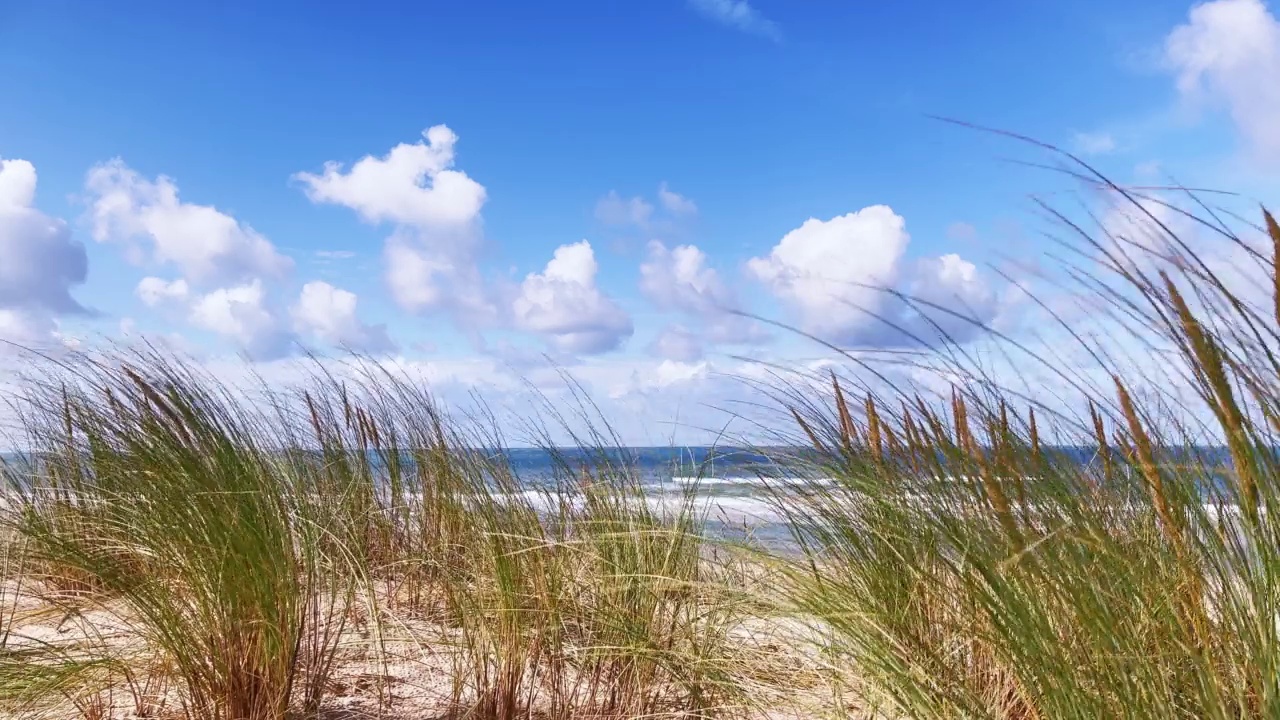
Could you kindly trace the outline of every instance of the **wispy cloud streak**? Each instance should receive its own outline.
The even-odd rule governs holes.
[[[776,42],[781,40],[781,32],[777,24],[765,17],[746,0],[688,0],[689,7],[710,20],[742,32],[767,38]]]

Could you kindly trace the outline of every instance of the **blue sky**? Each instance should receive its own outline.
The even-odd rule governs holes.
[[[931,120],[931,113],[1014,130],[1079,152],[1125,182],[1168,172],[1179,180],[1273,198],[1280,147],[1280,24],[1262,0],[1217,0],[1196,8],[1184,0],[960,3],[750,0],[698,0],[423,3],[130,3],[127,12],[112,4],[66,0],[0,0],[0,158],[5,158],[10,215],[0,226],[0,335],[24,345],[84,345],[123,335],[162,337],[210,361],[247,350],[258,363],[280,363],[305,347],[325,351],[341,345],[413,364],[439,383],[470,387],[534,372],[542,355],[583,375],[592,392],[622,401],[635,394],[657,408],[745,356],[779,360],[816,355],[812,343],[723,312],[738,308],[804,327],[845,346],[876,347],[906,342],[850,307],[878,301],[853,285],[883,285],[969,308],[986,323],[1012,322],[1016,298],[987,265],[1039,258],[1044,248],[1026,196],[1063,189],[1063,178],[1007,161],[1040,157],[1015,143]]]

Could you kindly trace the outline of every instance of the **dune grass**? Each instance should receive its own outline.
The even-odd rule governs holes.
[[[914,388],[875,388],[858,398],[834,376],[827,402],[792,397],[793,416],[831,484],[776,488],[775,497],[807,559],[791,566],[786,594],[797,613],[826,630],[838,663],[855,670],[848,684],[868,708],[892,718],[1265,718],[1280,714],[1279,552],[1277,443],[1280,371],[1275,352],[1280,340],[1280,226],[1264,212],[1264,225],[1247,231],[1269,239],[1265,255],[1253,241],[1207,223],[1216,243],[1267,281],[1262,287],[1226,276],[1150,215],[1158,247],[1089,240],[1110,280],[1088,279],[1148,347],[1168,347],[1170,355],[1146,354],[1145,369],[1106,362],[1105,348],[1094,355],[1110,390],[1072,382],[1081,415],[1054,414],[956,355],[945,373],[954,382],[948,402]],[[1081,446],[1086,458],[1071,457],[1042,441],[1048,424],[1059,443]],[[1172,399],[1174,387],[1189,388],[1192,400]],[[1225,446],[1225,458],[1204,452],[1205,445]],[[1138,382],[1147,386],[1144,400],[1132,389]]]
[[[75,648],[45,648],[63,660],[107,665],[128,676],[135,665],[164,668],[181,687],[183,704],[190,715],[221,719],[282,717],[295,700],[310,708],[318,701],[334,639],[323,618],[360,578],[349,557],[328,549],[306,468],[272,452],[262,426],[215,392],[217,387],[155,357],[144,367],[126,364],[85,377],[80,387],[65,385],[33,399],[35,453],[22,473],[10,471],[16,505],[6,518],[12,532],[25,540],[30,573],[72,614],[106,613],[143,644],[122,657],[94,641]]]
[[[1280,716],[1280,530],[1275,433],[1280,432],[1280,228],[1268,214],[1253,232],[1273,245],[1268,251],[1203,214],[1192,216],[1263,280],[1245,284],[1150,216],[1160,242],[1143,244],[1083,234],[1082,254],[1101,271],[1066,270],[1109,306],[1110,343],[1168,350],[1167,362],[1125,367],[1105,348],[1088,348],[1102,385],[1051,367],[1071,390],[1075,416],[994,377],[957,342],[935,354],[939,364],[914,368],[950,383],[949,395],[889,383],[859,356],[846,356],[863,374],[783,386],[776,405],[807,450],[782,459],[780,472],[819,479],[769,483],[771,499],[792,533],[796,552],[780,553],[706,537],[707,511],[695,484],[684,494],[655,497],[587,401],[577,405],[588,431],[543,408],[580,452],[552,453],[552,477],[524,478],[506,456],[504,433],[490,417],[451,417],[425,390],[372,362],[356,361],[340,380],[319,364],[298,386],[243,393],[148,348],[67,364],[30,383],[19,405],[31,453],[6,465],[7,503],[0,513],[0,702],[5,712],[48,717],[176,717],[244,720],[326,716],[354,658],[374,667],[366,713],[394,717],[405,701],[389,670],[412,654],[438,685],[430,716],[486,718],[759,717],[784,711],[788,695],[825,696],[795,713],[867,718],[1266,718]],[[761,626],[791,628],[764,642],[749,638]],[[1006,351],[1054,365],[1011,338]],[[1107,186],[1141,213],[1151,204]],[[1223,458],[1200,451],[1207,443],[1225,447]]]
[[[484,718],[737,714],[746,704],[730,673],[736,652],[726,633],[741,617],[735,591],[711,579],[692,495],[656,509],[646,502],[635,469],[604,448],[586,464],[559,457],[554,479],[534,485],[517,476],[493,438],[444,416],[421,390],[372,368],[366,382],[342,383],[320,373],[302,387],[247,399],[156,354],[139,352],[83,365],[51,382],[33,385],[25,407],[34,452],[7,469],[12,504],[4,513],[5,529],[22,542],[20,577],[37,587],[40,597],[85,627],[71,639],[29,640],[0,662],[0,696],[26,711],[64,712],[68,702],[87,714],[171,714],[220,720],[254,720],[320,713],[336,662],[354,630],[365,639],[365,651],[386,664],[385,644],[397,617],[436,621],[439,633],[414,640],[451,660],[442,712]],[[389,687],[379,687],[380,700],[390,702]]]

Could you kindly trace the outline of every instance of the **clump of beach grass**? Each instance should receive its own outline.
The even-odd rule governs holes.
[[[1081,163],[1079,173],[1138,216],[1151,237],[1117,237],[1069,223],[1081,242],[1067,271],[1101,302],[1112,331],[1092,346],[1062,321],[1062,342],[1082,344],[1093,378],[1048,363],[1045,355],[1006,337],[1003,350],[1068,385],[1073,396],[1051,403],[987,371],[955,342],[928,371],[952,384],[949,397],[914,386],[831,376],[824,401],[800,386],[784,389],[800,440],[813,450],[802,459],[833,482],[775,486],[774,499],[805,553],[791,565],[785,593],[795,612],[821,630],[832,663],[849,671],[843,686],[864,712],[907,718],[1265,718],[1280,714],[1280,594],[1276,594],[1280,567],[1280,464],[1275,453],[1280,405],[1280,228],[1269,213],[1236,233],[1204,204],[1185,210],[1110,184]],[[1213,238],[1213,253],[1175,233],[1154,206]],[[1139,344],[1139,361],[1125,366],[1113,349]]]
[[[326,496],[344,498],[327,526],[341,529],[344,547],[359,554],[388,609],[437,620],[455,632],[433,641],[451,650],[449,707],[479,717],[622,717],[693,713],[726,716],[742,713],[749,703],[731,677],[738,654],[727,632],[746,615],[743,595],[710,577],[702,514],[689,493],[654,504],[626,448],[583,400],[577,426],[548,404],[543,417],[570,434],[575,454],[564,453],[551,444],[548,429],[530,419],[527,432],[551,460],[549,475],[523,478],[507,459],[505,437],[490,417],[448,418],[424,389],[376,365],[355,361],[348,380],[318,374],[300,394],[309,440],[318,440]]]
[[[318,523],[309,470],[280,456],[272,441],[280,438],[262,416],[245,412],[215,384],[155,355],[140,354],[90,366],[56,384],[32,384],[25,409],[32,452],[7,472],[11,506],[5,513],[5,530],[22,541],[30,574],[69,615],[109,617],[118,631],[137,641],[117,651],[98,641],[69,646],[45,643],[26,662],[34,668],[100,667],[95,683],[130,682],[138,667],[163,668],[180,687],[180,702],[186,715],[225,720],[254,720],[282,717],[291,706],[316,707],[336,638],[331,621],[361,575],[349,556],[325,545],[326,528]],[[92,694],[93,687],[66,688],[75,695]]]
[[[110,716],[125,696],[136,715],[170,712],[218,720],[264,720],[321,711],[336,668],[359,636],[359,653],[382,665],[398,618],[433,620],[436,630],[410,638],[423,652],[451,659],[439,711],[479,718],[741,715],[749,705],[732,676],[739,657],[728,631],[745,617],[741,595],[710,575],[698,512],[690,495],[654,507],[626,453],[601,432],[584,439],[598,449],[575,458],[555,452],[553,478],[521,478],[505,456],[503,439],[480,423],[447,417],[424,390],[372,364],[353,359],[351,377],[340,381],[321,369],[298,386],[246,395],[153,351],[83,361],[30,385],[22,407],[32,450],[7,470],[10,504],[3,513],[5,530],[21,542],[23,571],[38,595],[81,628],[73,636],[25,640],[24,650],[0,662],[0,695],[19,709]],[[392,702],[386,684],[376,690],[381,707]]]

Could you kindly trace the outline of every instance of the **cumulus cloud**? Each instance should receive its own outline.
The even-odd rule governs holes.
[[[682,245],[671,248],[656,240],[649,243],[647,256],[640,268],[640,290],[659,310],[680,312],[698,321],[698,331],[709,341],[717,343],[746,343],[764,340],[767,336],[759,324],[734,313],[742,309],[737,297],[714,268],[709,266],[706,254],[695,245]],[[677,343],[671,338],[654,346],[686,351],[689,343]]]
[[[241,283],[256,277],[282,278],[293,269],[293,261],[278,252],[271,242],[250,227],[214,207],[180,201],[175,181],[164,176],[149,181],[118,159],[91,168],[85,185],[91,202],[92,235],[96,241],[126,244],[132,259],[140,263],[172,264],[190,281],[201,286],[211,287]]]
[[[260,278],[247,283],[221,288],[200,295],[186,295],[180,281],[149,286],[146,291],[159,298],[158,304],[168,300],[184,305],[189,321],[194,325],[233,341],[256,360],[272,360],[286,356],[306,343],[312,342],[356,352],[380,354],[397,349],[384,324],[367,324],[359,316],[359,298],[357,294],[322,281],[310,281],[303,285],[296,300],[285,311],[266,290]]]
[[[456,247],[449,249],[422,243],[413,233],[398,233],[387,239],[383,252],[386,269],[386,282],[394,298],[401,307],[412,312],[447,311],[472,322],[492,319],[498,314],[485,287],[474,257],[466,250]]]
[[[766,257],[751,258],[747,264],[747,271],[798,313],[805,330],[825,337],[848,338],[867,325],[868,313],[877,311],[885,298],[882,290],[893,285],[898,278],[900,261],[910,240],[904,219],[887,206],[877,205],[825,221],[812,218],[785,235]]]
[[[287,355],[294,338],[280,320],[279,315],[269,307],[262,281],[256,278],[244,284],[220,288],[193,299],[189,311],[191,320],[194,325],[235,341],[255,359],[270,359]]]
[[[43,309],[0,307],[0,355],[5,355],[9,349],[15,346],[22,348],[41,348],[58,339],[58,326],[52,315]]]
[[[1194,229],[1188,219],[1177,212],[1171,204],[1157,196],[1126,198],[1109,194],[1103,198],[1107,203],[1099,221],[1103,241],[1101,250],[1111,258],[1107,263],[1125,266],[1147,266],[1154,258],[1172,256],[1176,251],[1171,233],[1190,236]]]
[[[1013,296],[999,296],[980,274],[977,267],[957,254],[952,253],[918,260],[907,290],[909,309],[899,309],[896,325],[927,344],[944,337],[956,341],[969,340],[981,331],[979,324],[988,324],[997,318],[1002,309],[1002,301]]]
[[[84,311],[70,293],[71,288],[86,281],[88,263],[84,247],[72,239],[69,228],[64,221],[45,215],[34,208],[36,173],[33,164],[23,160],[0,160],[0,259],[0,307],[37,306],[54,313],[71,313]]]
[[[641,267],[641,291],[658,307],[664,309],[678,309],[700,313],[736,307],[736,301],[716,270],[707,266],[707,255],[694,245],[681,245],[669,250],[662,242],[654,240],[649,244],[648,257]]]
[[[323,281],[314,281],[304,284],[296,301],[289,307],[292,329],[282,319],[282,314],[269,296],[260,279],[203,293],[193,292],[187,281],[181,278],[169,281],[156,277],[145,277],[138,284],[134,292],[146,306],[182,317],[195,326],[232,341],[258,360],[271,360],[284,356],[296,347],[300,338],[314,339],[329,345],[362,352],[381,352],[395,348],[384,325],[367,325],[358,318],[358,297],[355,293],[335,287]]]
[[[150,307],[157,307],[174,304],[185,304],[192,294],[186,281],[180,278],[172,281],[166,281],[158,277],[150,276],[142,279],[135,288],[135,293],[144,304]]]
[[[1270,263],[1258,260],[1272,256],[1273,246],[1266,233],[1242,226],[1235,229],[1236,241],[1224,243],[1216,232],[1207,232],[1201,224],[1187,214],[1197,208],[1188,208],[1176,198],[1152,194],[1133,199],[1111,194],[1104,197],[1108,203],[1099,215],[1100,265],[1113,271],[1141,272],[1152,275],[1161,269],[1179,276],[1179,267],[1192,263],[1211,273],[1243,303],[1258,308],[1272,307],[1274,300],[1274,284],[1270,278]],[[1189,301],[1195,310],[1197,300],[1193,297]]]
[[[394,297],[401,306],[411,311],[434,309],[445,304],[449,297],[442,287],[442,281],[448,279],[455,272],[455,266],[445,258],[431,255],[419,248],[410,240],[403,238],[392,238],[387,241],[384,252],[387,271],[386,279]]]
[[[37,175],[34,165],[28,161],[19,159],[0,160],[0,208],[28,208],[34,204],[37,181]]]
[[[803,330],[829,341],[852,345],[897,345],[938,342],[940,331],[952,340],[963,341],[973,336],[999,312],[999,302],[974,265],[953,254],[907,262],[905,258],[910,239],[904,219],[887,206],[877,205],[824,221],[812,218],[783,237],[768,256],[753,258],[747,262],[747,273],[763,284],[795,314]],[[941,306],[969,319],[964,320],[931,305]]]
[[[422,132],[423,141],[398,144],[381,158],[365,156],[345,172],[341,163],[327,162],[321,175],[304,172],[295,173],[294,178],[303,184],[306,194],[313,202],[335,204],[355,210],[362,218],[371,223],[387,222],[425,228],[467,225],[477,219],[486,198],[485,188],[462,172],[453,168],[458,136],[446,125],[437,125]]]
[[[64,221],[44,214],[34,207],[37,182],[36,169],[29,161],[16,159],[0,160],[0,312],[4,313],[0,326],[0,337],[23,345],[39,344],[54,339],[57,315],[84,313],[85,309],[71,296],[71,289],[87,279],[88,263],[85,248],[71,237],[70,229]]]
[[[669,359],[665,359],[655,366],[633,371],[628,383],[615,387],[610,394],[615,398],[634,393],[649,393],[704,382],[712,371],[711,365],[705,361],[693,362],[686,362]]]
[[[1175,28],[1164,41],[1164,55],[1167,65],[1176,74],[1178,91],[1190,101],[1207,101],[1225,108],[1252,150],[1265,161],[1280,162],[1280,81],[1280,23],[1261,0],[1214,0],[1193,6],[1186,22]]]
[[[394,225],[383,249],[387,286],[399,306],[411,312],[447,312],[471,334],[486,326],[512,328],[542,336],[554,350],[571,353],[595,353],[615,348],[633,332],[630,317],[595,285],[596,265],[593,248],[586,242],[560,247],[544,271],[529,274],[518,286],[484,279],[477,260],[483,236],[481,212],[487,196],[484,187],[454,167],[457,136],[444,125],[427,129],[421,142],[398,145],[382,157],[367,156],[348,168],[330,161],[319,175],[305,172],[294,174],[312,202],[342,205],[354,210],[364,221]],[[606,224],[646,226],[654,216],[655,206],[642,198],[624,199],[614,191],[598,203],[597,217]],[[670,196],[662,200],[665,213],[691,212],[691,202],[663,187]]]
[[[176,183],[165,175],[149,181],[118,159],[92,168],[86,179],[93,236],[97,241],[122,244],[136,262],[169,266],[179,273],[175,279],[147,276],[136,285],[135,294],[144,305],[183,319],[194,326],[228,340],[258,360],[268,360],[288,354],[298,344],[279,299],[267,287],[288,280],[295,266],[292,260],[279,252],[265,236],[216,207],[181,201]],[[355,294],[338,291],[329,298],[327,326],[305,325],[314,336],[327,340],[340,336],[352,341],[363,339],[372,347],[386,340],[384,331],[362,325],[354,318]],[[313,304],[326,299],[320,295],[307,296]]]
[[[399,305],[410,312],[450,311],[471,323],[495,317],[497,312],[487,295],[476,264],[476,254],[480,239],[481,210],[488,196],[484,187],[454,166],[458,136],[444,124],[425,129],[419,142],[398,144],[382,157],[366,156],[347,169],[337,162],[327,162],[321,175],[301,171],[293,175],[313,202],[348,207],[369,223],[390,223],[396,227],[385,243],[383,254],[388,288]]]
[[[615,349],[633,333],[633,324],[628,314],[596,286],[597,263],[590,243],[584,240],[577,243],[559,246],[542,273],[531,273],[524,280],[511,307],[516,328],[544,336],[552,347],[563,352],[580,353],[597,353]]]
[[[781,39],[781,33],[776,23],[766,18],[746,0],[688,0],[689,6],[706,18],[722,25],[750,34],[768,38],[777,41]]]
[[[304,285],[297,301],[290,309],[296,331],[301,334],[313,336],[327,343],[355,351],[379,352],[395,348],[383,325],[370,326],[360,321],[357,311],[358,299],[356,294],[321,281],[313,281]]]

